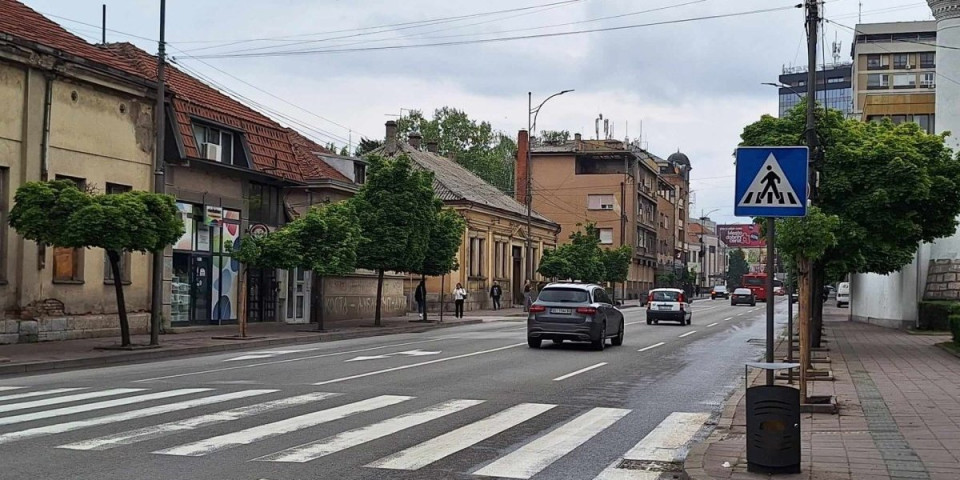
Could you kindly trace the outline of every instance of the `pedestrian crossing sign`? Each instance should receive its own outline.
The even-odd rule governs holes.
[[[808,147],[800,146],[790,147],[741,147],[737,149],[736,159],[735,205],[734,212],[736,216],[775,217],[798,217],[806,215],[807,192]]]

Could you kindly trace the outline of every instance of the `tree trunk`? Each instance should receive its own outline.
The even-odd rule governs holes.
[[[427,322],[428,320],[428,312],[427,291],[425,285],[425,278],[426,278],[425,274],[421,274],[421,280],[424,286],[423,299],[423,316],[422,321]]]
[[[446,275],[441,275],[441,283],[440,304],[439,323],[443,323],[443,319],[445,294],[445,279]]]
[[[129,324],[126,309],[120,267],[120,252],[112,250],[107,250],[108,259],[110,263],[113,276],[117,302],[121,336],[121,345],[126,347],[131,345]]]
[[[821,347],[822,334],[823,330],[823,311],[824,301],[823,297],[825,274],[825,268],[822,261],[817,261],[812,263],[813,287],[816,294],[813,300],[813,305],[811,313],[811,327],[810,331],[811,337],[811,346],[815,348]]]
[[[381,318],[382,296],[382,289],[383,285],[384,273],[383,269],[378,269],[377,293],[375,315],[375,326],[381,326]]]
[[[800,393],[801,403],[806,403],[808,398],[807,380],[808,370],[811,366],[810,355],[810,326],[812,296],[811,291],[811,262],[805,258],[798,258],[797,262],[799,293],[798,326],[799,332]]]

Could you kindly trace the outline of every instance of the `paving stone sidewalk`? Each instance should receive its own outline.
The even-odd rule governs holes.
[[[802,474],[775,476],[786,479],[847,480],[894,480],[909,479],[960,480],[960,359],[935,347],[935,343],[949,340],[949,336],[912,335],[901,331],[847,321],[848,310],[828,307],[825,311],[825,330],[835,382],[812,382],[811,395],[835,395],[840,407],[840,414],[803,414],[801,422],[802,436]],[[770,477],[746,472],[744,397],[741,389],[727,401],[716,429],[704,442],[692,447],[684,468],[692,479],[759,479]],[[754,385],[763,381],[757,373],[750,379]]]

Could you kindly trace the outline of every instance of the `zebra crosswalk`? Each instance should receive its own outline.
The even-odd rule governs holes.
[[[462,474],[490,477],[529,479],[596,439],[631,413],[630,409],[534,403],[506,405],[483,399],[451,399],[425,406],[425,399],[404,395],[360,395],[331,392],[287,393],[276,389],[248,389],[217,392],[215,388],[180,388],[174,389],[69,387],[40,389],[2,385],[0,399],[0,445],[31,440],[43,441],[34,447],[93,453],[147,444],[139,453],[157,457],[210,457],[234,448],[248,461],[281,464],[306,464],[351,449],[367,447],[375,451],[361,468],[401,471],[420,471],[493,441],[518,429],[524,437],[495,458],[465,469]],[[622,457],[633,459],[649,454],[651,460],[677,459],[685,444],[704,426],[709,413],[673,414],[642,441]],[[598,478],[649,478],[649,472],[633,472],[613,466],[600,473]],[[376,441],[393,436],[416,439],[384,452],[385,443]],[[303,434],[321,425],[326,434],[303,444]],[[339,431],[335,422],[349,418],[351,428]],[[69,437],[67,441],[57,441],[57,434]],[[297,432],[299,441],[287,442]],[[270,420],[254,423],[267,416]],[[216,432],[204,434],[206,428]]]

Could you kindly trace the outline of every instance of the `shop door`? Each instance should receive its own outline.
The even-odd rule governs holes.
[[[211,315],[211,306],[210,302],[211,292],[212,262],[210,256],[192,256],[192,282],[193,290],[192,294],[193,304],[193,314],[191,319],[192,323],[201,324],[206,324],[210,323]]]
[[[286,323],[307,323],[310,316],[311,282],[312,275],[310,270],[295,269],[286,271],[286,287],[284,303],[284,312]]]
[[[276,321],[278,284],[275,269],[265,269],[249,268],[248,273],[248,322],[261,322]]]

